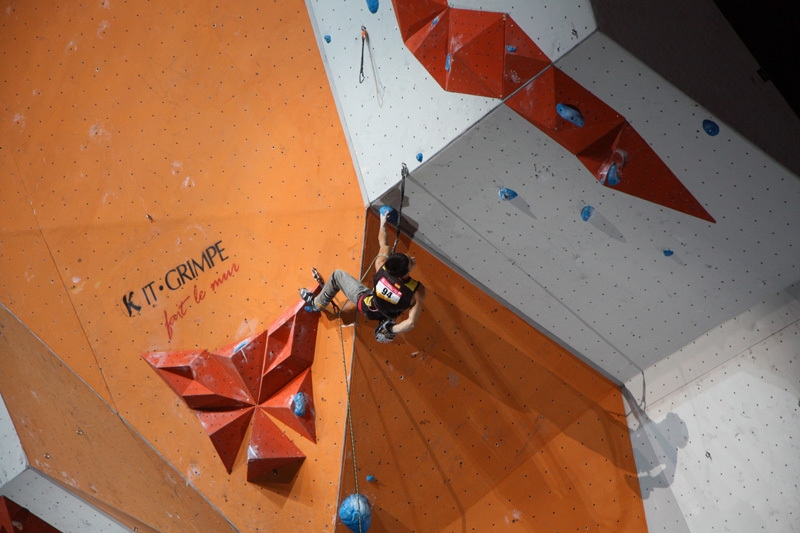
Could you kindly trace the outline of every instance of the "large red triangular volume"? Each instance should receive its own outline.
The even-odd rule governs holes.
[[[194,360],[191,365],[193,369],[196,381],[216,395],[230,400],[242,406],[255,404],[254,398],[250,395],[245,384],[231,360],[212,353],[206,352]]]
[[[597,139],[594,143],[590,144],[577,154],[578,158],[595,177],[602,183],[606,183],[607,171],[611,162],[613,153],[620,134],[628,123],[624,122]]]
[[[254,400],[258,398],[259,388],[265,357],[268,332],[264,331],[253,335],[245,339],[226,347],[213,351],[219,356],[230,359]]]
[[[502,97],[504,98],[511,94],[550,66],[550,60],[542,51],[515,22],[510,16],[505,16],[505,23],[504,67]]]
[[[261,406],[264,410],[311,441],[316,443],[315,424],[315,412],[311,374],[311,369],[308,369],[264,403]],[[297,400],[306,402],[304,412],[300,415],[300,409],[295,409]],[[298,399],[298,394],[304,394],[303,400]]]
[[[254,422],[248,452],[247,481],[257,483],[286,483],[293,479],[305,458],[305,456],[268,416],[261,409],[257,409],[254,418]]]
[[[230,474],[248,428],[255,406],[232,411],[218,412],[196,412],[199,419],[227,470]]]
[[[189,386],[185,389],[181,396],[188,406],[192,409],[203,411],[217,411],[234,409],[238,409],[252,404],[252,402],[245,402],[221,396],[209,390],[200,383],[196,381],[192,381]]]
[[[626,120],[593,94],[585,89],[571,78],[555,67],[550,67],[505,102],[507,105],[538,127],[571,153],[577,154]],[[561,117],[557,111],[558,103],[570,106],[580,111],[584,119],[584,125],[580,127]]]
[[[550,67],[542,72],[516,93],[505,101],[506,105],[538,128],[546,133],[555,129],[558,116],[551,111],[550,107],[554,101],[554,68]]]
[[[562,146],[578,157],[595,177],[608,185],[607,172],[615,158],[620,160],[617,169],[622,181],[612,188],[640,198],[712,222],[716,222],[675,176],[651,148],[616,111],[555,67],[550,67],[506,101],[507,105],[539,128]],[[580,127],[560,116],[555,109],[560,102],[579,110],[584,119],[584,125]]]
[[[421,64],[442,88],[446,88],[447,67],[447,58],[449,42],[449,19],[451,10],[447,9],[405,41],[407,46]]]
[[[205,409],[214,410],[236,408],[255,404],[254,398],[246,391],[244,385],[236,369],[230,361],[203,350],[188,350],[182,351],[145,353],[141,356],[150,364],[172,389],[184,399],[189,407],[196,409]]]
[[[449,39],[449,50],[450,60],[446,86],[446,90],[459,93],[498,98],[502,97],[503,64],[502,60],[505,35],[504,26],[504,15],[500,13],[451,8]]]
[[[558,68],[553,67],[554,75],[554,86],[552,111],[557,117],[555,133],[558,141],[572,153],[576,154],[589,144],[624,122],[626,119],[600,99]],[[584,127],[578,127],[558,114],[557,107],[559,103],[574,107],[580,111],[585,119]]]
[[[449,8],[446,0],[392,0],[395,14],[402,39],[405,42],[420,30],[427,26],[437,17]]]
[[[320,313],[307,312],[304,308],[305,303],[301,300],[294,306],[288,310],[270,326],[268,338],[265,363],[258,403],[261,403],[282,388],[298,375],[312,364],[315,350],[317,329]]]
[[[650,202],[714,223],[714,219],[674,174],[640,135],[627,122],[619,131],[606,154],[606,160],[595,172],[595,176],[607,186]],[[608,175],[611,164],[615,164],[615,169],[619,182],[612,186]],[[579,156],[585,165],[587,161],[592,161],[592,167],[587,166],[591,171],[596,165],[596,157],[586,158]]]
[[[192,361],[197,357],[205,353],[205,350],[185,350],[183,351],[171,351],[151,352],[142,354],[142,356],[158,374],[179,396],[188,388],[194,380],[194,372],[191,366]]]

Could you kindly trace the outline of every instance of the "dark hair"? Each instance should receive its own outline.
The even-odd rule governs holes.
[[[394,253],[385,261],[384,268],[392,275],[398,277],[402,277],[409,273],[410,260],[408,255],[400,253]]]

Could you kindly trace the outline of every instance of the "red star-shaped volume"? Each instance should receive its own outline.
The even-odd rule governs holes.
[[[151,352],[141,355],[197,415],[227,470],[231,473],[235,462],[250,427],[252,426],[247,454],[247,479],[251,482],[289,482],[294,476],[306,457],[269,417],[268,413],[312,442],[316,442],[313,395],[310,366],[313,362],[319,314],[304,311],[304,302],[300,301],[273,322],[269,329],[226,347],[210,352],[206,350],[190,350]]]

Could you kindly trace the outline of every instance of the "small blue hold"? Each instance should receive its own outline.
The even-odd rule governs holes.
[[[423,158],[423,154],[421,152],[416,154],[416,159],[418,162],[422,162]]]
[[[331,36],[326,34],[325,36],[324,34],[324,40],[327,42],[325,43],[330,43],[331,41]]]
[[[374,483],[376,480],[375,476],[370,474],[366,476],[366,481],[372,483]]]
[[[581,112],[576,108],[572,106],[560,103],[556,104],[556,110],[559,115],[564,119],[574,124],[579,127],[583,127],[585,123],[584,118]]]
[[[245,348],[246,347],[250,344],[250,340],[248,339],[244,339],[246,340],[241,341],[234,347],[233,351],[234,353],[239,351]]]
[[[431,27],[435,26],[439,22],[439,18],[438,16],[434,18],[431,23]]]
[[[396,225],[398,221],[398,214],[396,210],[392,207],[387,205],[383,205],[379,210],[380,215],[382,216],[387,213],[387,222]]]
[[[451,63],[451,56],[448,52],[447,56],[446,54],[445,70],[449,72],[450,71]]]
[[[617,163],[613,163],[608,170],[606,177],[606,182],[609,186],[613,187],[620,183],[621,180],[619,174],[618,170]]]
[[[345,526],[355,533],[366,533],[371,525],[371,510],[369,501],[363,494],[352,494],[345,499],[341,505],[339,511],[339,516]]]
[[[293,410],[294,414],[298,417],[305,417],[307,410],[308,396],[302,391],[295,394],[292,401],[293,405]]]
[[[669,257],[673,255],[674,253],[673,251],[669,249],[662,250],[665,257]]]
[[[708,119],[704,119],[702,125],[705,132],[710,136],[716,136],[719,132],[719,126],[713,121]]]
[[[512,200],[519,195],[513,190],[508,188],[501,188],[498,193],[500,199],[504,201],[508,201]]]
[[[588,221],[592,215],[594,210],[593,206],[588,205],[583,207],[581,211],[581,219],[584,221]]]
[[[367,0],[367,5],[370,12],[374,14],[376,13],[379,7],[379,0]]]
[[[507,45],[506,48],[506,50],[510,53],[514,53],[517,51],[517,47],[511,45]]]

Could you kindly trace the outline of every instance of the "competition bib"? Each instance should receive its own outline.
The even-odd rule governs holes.
[[[387,280],[383,277],[375,284],[375,293],[378,297],[395,305],[398,305],[403,293]]]

